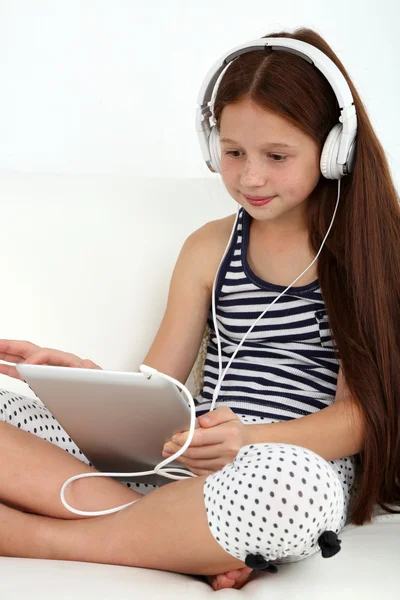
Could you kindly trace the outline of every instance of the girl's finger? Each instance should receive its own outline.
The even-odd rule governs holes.
[[[221,426],[212,427],[208,429],[199,428],[194,431],[193,437],[190,443],[191,447],[209,446],[221,443],[226,440],[227,436],[226,430],[222,424]],[[189,435],[189,431],[185,431],[185,432],[174,434],[170,440],[174,443],[178,443],[181,447],[185,443]]]
[[[102,370],[102,368],[98,365],[89,359],[83,359],[82,362],[82,367],[88,369],[95,369]]]
[[[0,364],[0,374],[3,375],[17,379],[23,381],[23,379],[19,374],[16,369],[16,368],[10,365]]]
[[[44,364],[52,366],[80,367],[82,366],[82,359],[75,355],[51,349],[43,348],[38,352],[28,358],[27,361],[30,364],[35,364],[37,365]]]
[[[223,468],[227,463],[224,463],[220,458],[215,460],[202,460],[196,461],[189,459],[182,459],[182,456],[175,460],[181,463],[186,467],[191,469],[194,473],[194,468],[198,473],[201,469],[205,473],[215,472]]]
[[[19,363],[24,361],[25,359],[24,357],[17,355],[11,354],[7,352],[1,352],[1,348],[0,350],[0,360],[3,360],[7,362],[14,363]]]
[[[13,362],[17,363],[27,359],[29,355],[34,353],[38,351],[40,347],[30,342],[26,341],[9,340],[5,339],[0,339],[0,359],[5,360],[9,362]]]
[[[201,469],[199,469],[187,467],[191,472],[198,476],[207,476],[212,474],[216,472],[217,469],[212,471]],[[184,466],[186,466],[185,464]]]
[[[179,458],[184,458],[196,460],[214,459],[221,455],[221,443],[216,445],[199,447],[193,448],[190,445],[185,451]],[[183,447],[173,444],[172,442],[168,442],[163,449],[167,447],[171,449],[171,455],[180,450]]]

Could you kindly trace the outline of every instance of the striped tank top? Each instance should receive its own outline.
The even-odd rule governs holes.
[[[264,419],[269,422],[277,422],[301,417],[324,408],[333,403],[335,396],[339,364],[329,326],[327,313],[318,280],[307,285],[291,287],[268,311],[249,334],[233,361],[225,376],[214,408],[228,405],[235,413]],[[280,286],[266,282],[253,273],[247,261],[251,216],[241,207],[236,227],[229,249],[221,266],[216,285],[216,315],[221,345],[223,370],[243,337],[256,319],[287,286]],[[207,320],[210,332],[204,368],[204,385],[199,395],[194,398],[197,417],[210,411],[212,396],[218,380],[218,350],[211,309]]]

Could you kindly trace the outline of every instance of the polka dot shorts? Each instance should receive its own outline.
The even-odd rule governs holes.
[[[298,561],[320,551],[318,540],[322,533],[329,530],[338,533],[346,523],[352,485],[355,473],[354,456],[333,461],[327,461],[312,451],[302,447],[278,443],[260,443],[242,447],[233,462],[227,465],[221,470],[207,477],[204,484],[204,498],[210,530],[216,540],[226,552],[239,559],[245,561],[247,554],[260,555],[271,564]]]
[[[321,550],[317,540],[324,531],[334,531],[337,535],[348,521],[356,472],[356,457],[347,457],[333,461],[327,461],[309,449],[293,445],[280,443],[261,443],[242,447],[233,462],[206,478],[203,487],[204,502],[210,530],[215,539],[226,552],[239,559],[245,561],[247,554],[260,555],[271,564],[299,561]],[[0,420],[34,434],[62,448],[90,466],[89,461],[40,400],[29,398],[4,390],[0,390]],[[144,494],[150,493],[156,486],[133,481],[118,481]],[[243,423],[266,423],[266,419],[239,415]]]

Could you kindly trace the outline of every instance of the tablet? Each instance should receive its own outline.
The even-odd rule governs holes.
[[[104,472],[130,473],[150,470],[164,459],[162,452],[163,445],[175,433],[189,430],[191,413],[185,397],[173,383],[156,374],[152,374],[150,378],[142,373],[24,364],[16,364],[16,369],[33,391],[53,415],[97,470]],[[122,477],[116,478],[158,485],[169,483],[174,480],[156,474],[137,477]],[[186,469],[183,465],[174,461],[165,466]],[[200,426],[196,418],[196,428]]]

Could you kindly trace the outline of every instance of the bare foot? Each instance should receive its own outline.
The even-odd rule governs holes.
[[[224,573],[212,576],[208,576],[207,580],[215,591],[222,589],[227,588],[241,589],[247,582],[253,570],[249,567],[242,567],[244,568],[232,570]]]

